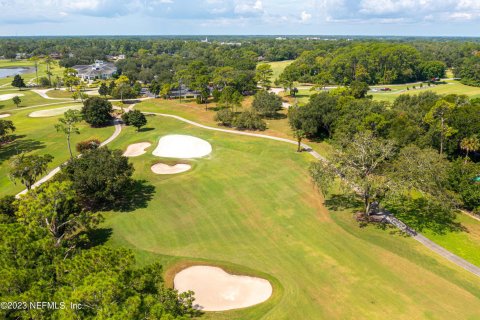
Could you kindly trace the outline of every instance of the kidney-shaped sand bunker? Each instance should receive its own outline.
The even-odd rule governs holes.
[[[153,155],[160,157],[171,158],[187,159],[196,158],[200,158],[208,155],[212,152],[212,148],[210,144],[206,141],[196,137],[185,135],[169,135],[162,137],[159,141],[157,148],[153,151]]]
[[[272,294],[273,289],[269,281],[260,278],[245,276],[232,275],[217,267],[205,266],[194,266],[185,269],[175,275],[174,282],[174,287],[180,292],[185,292],[191,289],[195,294],[195,307],[201,310],[208,311],[222,311],[243,308],[255,305],[263,302],[269,299]]]

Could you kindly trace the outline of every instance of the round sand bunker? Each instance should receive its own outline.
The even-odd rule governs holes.
[[[9,117],[12,115],[10,114],[0,114],[0,118],[4,118]]]
[[[9,100],[15,97],[16,96],[20,97],[25,95],[24,94],[16,93],[14,94],[6,94],[0,95],[0,101],[4,101]]]
[[[130,157],[134,157],[142,155],[146,153],[145,149],[149,148],[151,145],[150,143],[146,142],[142,143],[140,143],[132,144],[128,146],[126,151],[124,152],[123,156]]]
[[[173,158],[187,159],[194,158],[200,158],[208,155],[212,152],[212,148],[210,144],[206,141],[192,136],[184,135],[169,135],[162,137],[159,141],[157,148],[153,151],[153,155],[160,157]]]
[[[177,274],[174,279],[174,287],[181,292],[192,290],[195,294],[195,307],[201,310],[208,311],[222,311],[248,307],[264,302],[271,296],[273,290],[270,282],[264,279],[252,277],[232,275],[217,267],[203,266],[195,266],[183,270]]]
[[[155,174],[160,174],[165,175],[182,173],[187,171],[191,169],[191,166],[187,164],[178,164],[171,166],[161,163],[159,163],[152,166],[151,169]]]
[[[29,114],[29,117],[51,117],[55,116],[62,115],[68,110],[79,110],[83,107],[81,106],[67,106],[69,107],[64,107],[52,109],[43,110],[35,111]]]

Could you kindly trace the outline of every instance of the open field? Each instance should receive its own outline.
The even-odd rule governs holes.
[[[416,89],[412,89],[412,85],[409,84],[408,86],[411,90],[406,90],[407,85],[398,86],[384,86],[392,89],[392,92],[381,92],[371,93],[375,100],[380,100],[393,102],[399,95],[404,94],[416,94],[427,91],[431,91],[441,95],[455,94],[462,95],[466,95],[471,98],[475,98],[480,97],[480,87],[476,87],[468,86],[464,85],[458,81],[454,80],[445,80],[446,84],[441,84],[430,87],[426,85],[422,88],[419,87],[419,83],[416,84]]]
[[[287,60],[283,61],[269,62],[264,62],[267,63],[272,67],[273,73],[272,81],[274,81],[277,79],[287,66],[294,62],[294,60]]]
[[[368,94],[373,96],[373,100],[391,102],[393,103],[396,98],[402,94],[411,94],[409,95],[418,94],[427,91],[431,91],[441,95],[455,94],[462,95],[466,95],[471,98],[475,98],[480,97],[480,87],[475,87],[463,85],[463,84],[456,80],[445,80],[445,84],[432,85],[431,87],[424,83],[422,88],[420,88],[420,82],[416,83],[397,85],[391,85],[371,86],[371,89],[378,89],[387,87],[393,90],[392,91],[384,92],[374,92],[370,91]],[[301,86],[303,87],[299,87],[299,91],[297,95],[297,100],[300,106],[308,103],[310,96],[318,92],[319,91],[311,91],[309,87]],[[296,100],[293,98],[288,98],[292,104]],[[416,86],[415,90],[412,86]],[[408,86],[409,90],[406,90]]]
[[[12,116],[5,119],[13,121],[16,128],[15,134],[17,137],[14,142],[4,145],[0,147],[0,197],[6,195],[11,195],[25,189],[19,181],[15,185],[8,177],[8,160],[14,155],[20,152],[30,152],[33,154],[50,154],[55,157],[48,169],[52,169],[57,166],[68,160],[69,156],[66,139],[63,133],[57,133],[54,127],[60,116],[44,118],[31,118],[27,116],[32,112],[40,110],[58,108],[71,105],[72,103],[65,105],[57,105],[46,107],[42,107],[25,110],[12,110]],[[74,149],[77,142],[88,139],[96,138],[102,141],[109,137],[114,131],[113,127],[97,128],[90,128],[87,124],[83,123],[79,126],[80,131],[80,135],[72,135],[72,145]]]
[[[274,296],[264,304],[243,310],[206,314],[205,319],[423,319],[472,319],[480,317],[480,291],[477,278],[454,266],[409,238],[372,227],[360,229],[352,217],[353,210],[341,206],[335,209],[337,203],[348,207],[349,201],[341,197],[327,198],[328,211],[322,204],[322,200],[312,184],[306,170],[312,158],[307,154],[297,154],[293,146],[279,142],[209,131],[191,126],[176,120],[149,115],[147,128],[138,133],[128,126],[111,146],[125,150],[128,145],[139,142],[149,142],[155,145],[160,137],[169,134],[188,134],[209,141],[213,147],[213,153],[206,158],[194,160],[192,171],[167,177],[155,175],[150,171],[150,165],[161,160],[150,153],[131,159],[136,169],[135,178],[145,180],[155,188],[152,199],[145,205],[130,213],[107,213],[103,227],[106,233],[112,232],[108,245],[129,247],[135,251],[141,264],[156,260],[165,264],[167,280],[171,282],[172,271],[189,264],[217,264],[232,272],[264,277],[273,283]]]

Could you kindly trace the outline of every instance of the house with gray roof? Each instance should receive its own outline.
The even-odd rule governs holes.
[[[77,76],[82,79],[86,81],[91,81],[97,79],[105,79],[103,80],[109,79],[113,77],[113,75],[117,73],[117,68],[114,63],[105,62],[101,60],[95,60],[95,63],[91,65],[78,65],[71,67],[77,71]]]

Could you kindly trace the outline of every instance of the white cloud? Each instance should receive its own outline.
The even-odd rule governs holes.
[[[234,12],[237,14],[251,14],[262,13],[263,11],[263,4],[261,0],[251,1],[240,0],[236,0],[235,3]]]
[[[312,16],[313,15],[305,11],[302,11],[300,16],[301,22],[305,23],[309,21],[310,19],[311,21]]]

